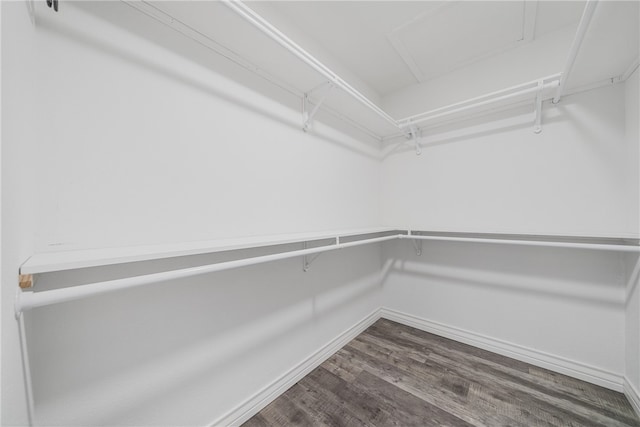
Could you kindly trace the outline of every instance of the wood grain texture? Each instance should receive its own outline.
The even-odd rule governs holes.
[[[640,426],[640,421],[623,394],[480,349],[387,320],[381,319],[245,423],[245,427],[284,426],[510,426]]]

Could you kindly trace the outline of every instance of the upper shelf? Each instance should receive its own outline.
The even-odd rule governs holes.
[[[640,240],[636,238],[602,237],[546,235],[516,234],[480,233],[458,232],[445,232],[419,231],[409,231],[407,238],[415,238],[423,240],[442,241],[469,243],[479,243],[502,244],[524,246],[537,246],[567,248],[597,250],[624,252],[640,252]]]
[[[179,8],[166,6],[161,8],[149,3],[124,0],[130,6],[191,39],[219,53],[280,87],[285,88],[311,104],[303,114],[301,125],[305,130],[316,112],[320,110],[339,116],[381,142],[391,139],[404,137],[418,139],[420,129],[439,124],[444,118],[457,120],[497,106],[536,102],[536,116],[540,117],[541,101],[553,98],[557,102],[562,94],[576,55],[586,32],[596,1],[588,1],[581,21],[564,68],[561,73],[551,76],[541,76],[532,82],[527,82],[423,113],[397,120],[381,108],[366,90],[362,90],[353,85],[250,7],[238,0],[226,0],[219,2],[228,8],[217,6],[216,14],[230,20],[241,18],[253,28],[248,30],[245,25],[234,25],[230,34],[216,33],[207,22],[205,11],[196,18],[186,19]],[[257,34],[261,33],[284,49],[278,52],[268,49],[264,39],[257,37],[246,38],[249,32]],[[326,90],[316,90],[323,85],[319,82],[329,83],[335,89],[326,97]],[[218,38],[236,44],[231,48],[223,46]],[[539,117],[535,124],[535,132],[541,131]],[[247,55],[257,58],[257,62],[247,59]],[[187,23],[194,20],[194,27]]]
[[[341,230],[330,232],[297,233],[280,235],[249,237],[203,241],[185,242],[170,244],[92,249],[39,253],[32,255],[20,268],[20,274],[34,274],[66,270],[152,260],[253,248],[330,239],[352,237],[362,235],[393,232],[395,228],[361,228],[363,229]]]
[[[383,234],[394,235],[399,238],[468,243],[481,243],[568,248],[628,252],[640,252],[638,239],[568,236],[460,233],[454,232],[411,231],[392,227],[378,227],[326,232],[300,233],[281,235],[249,237],[157,245],[78,250],[33,254],[20,268],[20,275],[36,274],[83,268],[153,260],[228,251],[325,240],[332,240],[336,243],[354,240],[373,234]]]

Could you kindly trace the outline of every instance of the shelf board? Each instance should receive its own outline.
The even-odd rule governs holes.
[[[52,252],[36,253],[20,266],[20,274],[36,274],[83,268],[152,260],[184,256],[205,254],[235,250],[264,247],[278,245],[355,236],[390,232],[398,229],[392,228],[378,227],[335,231],[331,232],[296,233],[282,235],[260,236],[252,236],[239,238],[186,242],[156,245],[106,248]]]
[[[412,230],[407,238],[416,237],[424,240],[469,243],[483,243],[528,246],[560,247],[565,248],[599,250],[625,252],[640,252],[640,242],[637,238],[590,236],[572,236],[550,235],[518,234],[484,233],[462,232],[443,232]]]
[[[606,250],[630,252],[640,252],[639,240],[634,238],[567,236],[454,232],[441,232],[412,230],[410,236],[405,229],[394,227],[377,227],[335,231],[331,232],[298,233],[282,235],[256,236],[228,239],[186,242],[158,245],[107,248],[38,253],[30,257],[20,268],[20,274],[26,275],[135,262],[246,249],[340,238],[347,240],[353,240],[360,236],[374,234],[395,232],[405,238],[420,237],[427,240],[475,243],[492,243],[533,246],[564,247],[568,248]]]

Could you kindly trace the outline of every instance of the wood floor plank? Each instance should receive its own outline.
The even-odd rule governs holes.
[[[552,426],[556,427],[575,426],[640,427],[640,421],[623,394],[612,391],[512,359],[387,320],[381,319],[353,340],[244,424],[251,427],[308,425],[319,426],[522,426]]]
[[[583,384],[579,389],[571,390],[571,387],[564,387],[561,381],[549,384],[533,381],[537,378],[521,370],[517,372],[505,368],[508,364],[495,362],[498,358],[509,359],[498,355],[492,356],[491,360],[487,360],[466,354],[459,349],[444,348],[439,344],[443,338],[437,337],[430,348],[432,361],[442,362],[443,369],[450,369],[476,381],[480,381],[487,385],[493,380],[495,386],[515,389],[519,396],[526,396],[543,400],[537,402],[543,406],[560,407],[566,409],[570,406],[575,405],[569,409],[587,419],[595,418],[597,422],[606,422],[612,425],[619,425],[615,422],[629,423],[634,421],[635,415],[622,394],[609,392],[609,390],[573,379],[572,383],[578,382]],[[601,395],[611,396],[613,394],[617,399],[607,398],[609,405],[603,405]],[[570,378],[556,373],[556,378]],[[418,334],[431,335],[421,331],[417,331]],[[389,339],[396,340],[401,339],[396,336]],[[459,370],[465,368],[465,373]],[[423,342],[418,338],[419,343]]]

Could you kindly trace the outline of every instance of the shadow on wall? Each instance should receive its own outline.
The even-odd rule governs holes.
[[[626,293],[625,306],[629,306],[632,300],[632,298],[640,280],[640,254],[628,254],[625,263],[627,271],[626,289]]]
[[[556,300],[563,300],[620,309],[625,305],[625,279],[621,273],[622,254],[610,253],[603,256],[600,251],[559,248],[530,247],[499,245],[439,242],[424,244],[422,256],[418,256],[408,247],[399,252],[405,256],[387,260],[383,285],[391,273],[423,279],[425,287],[434,282],[444,286],[467,287],[477,290],[491,290],[534,297],[551,297]]]
[[[157,40],[166,41],[160,46],[188,61],[214,71],[212,80],[218,75],[235,82],[292,110],[293,114],[279,115],[267,107],[261,108],[234,94],[231,90],[195,79],[179,69],[167,66],[169,61],[162,62],[149,60],[127,48],[116,44],[112,40],[98,38],[95,33],[72,26],[60,19],[57,15],[41,14],[36,18],[36,29],[47,31],[50,36],[61,37],[85,49],[89,48],[93,52],[97,51],[126,62],[144,70],[160,75],[173,81],[237,106],[253,114],[259,114],[270,120],[298,131],[302,134],[301,96],[281,87],[277,87],[226,59],[180,35],[176,37],[171,29],[141,25],[137,25],[129,19],[123,19],[110,22],[135,35],[157,44]],[[371,153],[371,149],[379,150],[380,146],[378,142],[356,131],[353,127],[342,124],[338,119],[323,117],[327,124],[354,138],[367,148],[333,137],[326,132],[312,132],[321,138],[353,153],[379,160],[379,156]],[[77,6],[85,13],[96,13],[89,5],[93,2],[78,2]],[[123,9],[129,14],[141,14],[133,9],[120,2],[107,2]],[[165,37],[167,32],[175,37]]]
[[[27,332],[37,414],[52,411],[62,403],[78,401],[91,408],[91,422],[106,426],[145,405],[153,404],[163,395],[176,394],[195,383],[209,381],[215,384],[216,375],[243,368],[238,374],[252,378],[251,371],[265,368],[254,365],[265,348],[272,352],[279,347],[286,350],[290,338],[308,332],[319,318],[331,316],[379,288],[379,265],[361,260],[374,259],[369,250],[350,250],[350,257],[326,254],[316,261],[309,273],[302,273],[300,260],[295,259],[244,268],[240,271],[226,271],[173,283],[163,283],[33,310],[27,314]],[[251,390],[257,390],[265,384],[254,384]],[[322,344],[313,344],[308,354]]]

